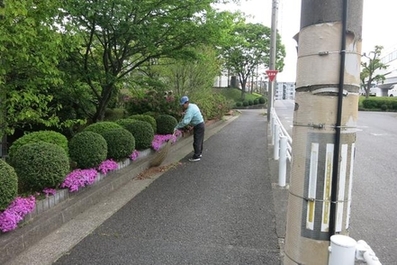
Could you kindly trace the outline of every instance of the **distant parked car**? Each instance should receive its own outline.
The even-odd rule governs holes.
[[[382,96],[382,92],[380,88],[378,87],[371,87],[370,89],[369,96]],[[363,96],[365,96],[365,90],[361,88],[360,90],[360,94]],[[397,94],[396,95],[397,97]]]
[[[397,85],[393,85],[393,87],[389,90],[388,91],[388,96],[391,97],[396,97],[397,95]]]

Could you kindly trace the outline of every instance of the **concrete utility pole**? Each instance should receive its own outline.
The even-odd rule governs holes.
[[[309,265],[328,264],[328,249],[330,237],[335,234],[348,235],[354,158],[356,135],[355,127],[357,122],[360,81],[361,39],[363,0],[302,0],[301,9],[301,25],[298,39],[298,52],[296,90],[293,130],[292,165],[288,204],[284,264],[302,264]]]
[[[272,3],[272,10],[271,31],[270,51],[270,55],[269,70],[275,70],[276,54],[277,46],[276,48],[277,32],[277,26],[278,4],[278,0],[273,0]],[[271,114],[271,109],[273,108],[274,102],[274,88],[273,83],[274,82],[269,79],[268,84],[268,95],[267,116],[267,121],[270,122]]]

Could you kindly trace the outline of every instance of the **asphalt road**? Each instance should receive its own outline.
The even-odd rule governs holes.
[[[223,264],[227,265],[238,264],[280,264],[280,252],[275,221],[275,210],[273,200],[271,179],[268,172],[266,118],[263,110],[244,110],[239,117],[205,142],[202,161],[193,163],[186,162],[191,154],[182,160],[182,165],[165,173],[125,205],[62,257],[54,263],[58,265],[67,264],[152,264],[166,265],[187,264],[208,265]]]
[[[397,264],[397,162],[397,113],[371,112],[359,112],[357,139],[356,145],[357,149],[354,170],[354,175],[351,212],[350,236],[357,240],[361,239],[367,242],[375,252],[382,264]]]
[[[352,197],[350,227],[350,236],[356,240],[364,240],[369,244],[383,264],[397,264],[397,156],[397,113],[373,112],[365,112],[359,111],[358,126],[356,146],[356,155],[354,165],[354,173]],[[294,101],[289,100],[287,101],[276,101],[275,104],[276,111],[284,127],[292,134],[293,112]]]

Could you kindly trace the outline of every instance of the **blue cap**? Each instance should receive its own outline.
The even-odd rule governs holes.
[[[183,105],[190,100],[189,99],[187,96],[183,96],[180,100],[180,105]]]

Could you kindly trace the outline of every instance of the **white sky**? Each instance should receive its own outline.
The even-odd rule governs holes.
[[[397,24],[395,19],[397,2],[396,0],[364,0],[363,21],[363,44],[362,51],[367,53],[373,49],[375,45],[380,45],[387,49],[397,46],[397,35],[393,25]],[[278,29],[281,35],[283,43],[286,47],[286,54],[284,71],[278,74],[277,78],[279,82],[295,82],[296,72],[296,42],[292,37],[299,32],[300,24],[300,16],[301,0],[279,0]],[[247,20],[251,22],[261,23],[269,27],[271,26],[271,14],[272,0],[241,0],[240,6],[228,4],[227,9],[232,11],[239,10],[244,13],[254,17]]]

